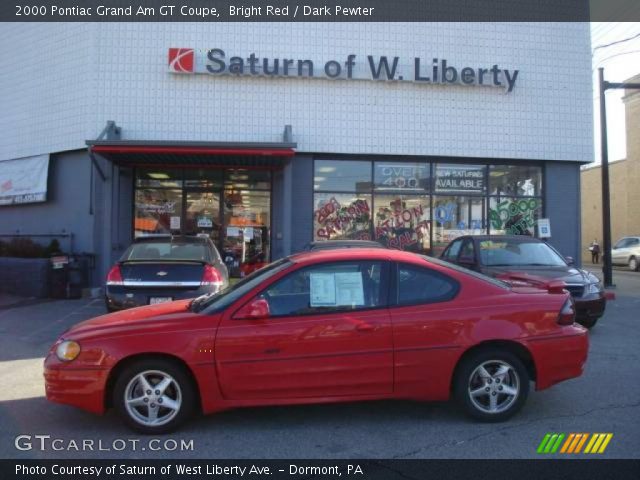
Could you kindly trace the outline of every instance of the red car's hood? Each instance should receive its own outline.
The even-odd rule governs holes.
[[[192,300],[182,300],[160,304],[135,308],[100,316],[78,323],[65,332],[63,337],[78,339],[99,335],[113,336],[126,333],[132,333],[132,330],[146,330],[171,329],[175,328],[178,321],[182,327],[188,327],[189,320],[201,321],[203,317],[190,311],[187,307]]]

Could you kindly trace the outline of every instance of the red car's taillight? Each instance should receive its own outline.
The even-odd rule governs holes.
[[[119,265],[114,265],[110,270],[107,276],[107,285],[123,285],[123,282]]]
[[[561,325],[572,325],[575,321],[576,314],[575,309],[573,303],[571,299],[567,299],[558,317],[557,323]]]
[[[204,270],[203,276],[201,282],[201,286],[223,286],[223,280],[222,276],[219,271],[215,268],[209,265],[205,265]]]

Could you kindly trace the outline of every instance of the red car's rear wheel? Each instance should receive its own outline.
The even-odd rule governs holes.
[[[497,349],[488,349],[479,351],[464,359],[457,371],[454,388],[456,397],[467,413],[478,420],[489,422],[498,422],[508,419],[523,407],[529,392],[529,375],[521,360],[510,352]]]

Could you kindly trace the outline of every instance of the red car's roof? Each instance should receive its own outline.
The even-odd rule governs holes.
[[[292,262],[297,263],[312,263],[324,261],[345,260],[372,259],[388,260],[409,261],[415,262],[420,259],[421,261],[425,258],[414,253],[398,250],[374,248],[346,248],[342,249],[320,250],[303,252],[295,254],[289,257]]]

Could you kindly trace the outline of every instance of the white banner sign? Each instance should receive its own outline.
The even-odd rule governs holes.
[[[49,158],[49,154],[10,160],[0,161],[0,205],[6,205],[41,202],[46,201]]]

